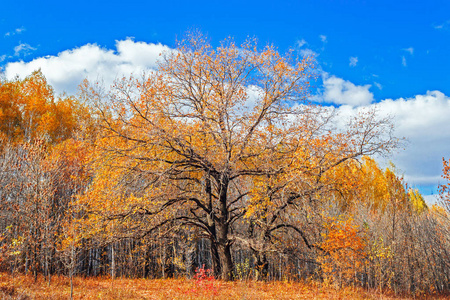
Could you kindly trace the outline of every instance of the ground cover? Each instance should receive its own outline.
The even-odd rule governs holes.
[[[280,282],[264,282],[246,281],[224,282],[207,277],[198,279],[159,279],[151,280],[147,279],[109,278],[88,278],[76,277],[74,281],[74,299],[187,299],[247,299],[348,299],[450,299],[450,297],[436,295],[410,296],[396,296],[391,293],[381,293],[360,288],[348,287],[338,289],[334,287],[325,287],[318,283]],[[70,279],[62,276],[53,276],[49,285],[47,278],[39,276],[35,283],[33,276],[15,275],[0,273],[0,299],[50,299],[54,300],[70,298]]]

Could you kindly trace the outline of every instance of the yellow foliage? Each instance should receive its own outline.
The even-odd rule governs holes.
[[[77,121],[83,118],[82,114],[86,113],[83,109],[81,104],[77,102],[74,98],[66,97],[55,99],[53,88],[47,82],[41,71],[35,71],[29,76],[22,80],[17,78],[11,81],[0,81],[0,136],[10,142],[15,143],[23,141],[29,141],[39,138],[51,143],[58,143],[72,136],[75,129],[80,125]]]
[[[334,187],[338,192],[333,195],[340,201],[342,208],[351,208],[360,204],[368,206],[375,210],[380,209],[384,211],[388,206],[394,209],[409,209],[409,202],[414,210],[419,213],[426,209],[426,205],[423,198],[417,190],[407,190],[402,178],[398,176],[391,170],[396,167],[387,168],[383,171],[378,165],[373,158],[365,156],[359,161],[352,160],[340,165],[328,174],[329,180],[334,183]]]
[[[325,253],[317,258],[321,264],[322,274],[326,284],[336,283],[340,285],[344,283],[350,283],[356,274],[363,265],[366,255],[366,244],[364,238],[364,232],[358,228],[351,217],[343,216],[337,217],[327,217],[324,225],[325,231],[322,235],[323,240],[319,245]]]
[[[420,214],[421,213],[429,209],[423,197],[417,189],[409,189],[408,192],[408,197],[411,204],[415,212]]]

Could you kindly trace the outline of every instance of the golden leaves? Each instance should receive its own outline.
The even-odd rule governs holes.
[[[10,81],[5,81],[0,83],[0,131],[10,142],[31,141],[36,138],[45,140],[50,143],[58,143],[70,137],[79,126],[77,123],[81,116],[82,106],[76,100],[69,97],[56,99],[52,88],[47,82],[41,71],[36,71],[23,80],[17,79]]]
[[[320,245],[325,254],[318,258],[321,265],[324,278],[325,284],[333,283],[333,282],[341,284],[350,281],[360,269],[363,265],[363,260],[366,255],[366,244],[363,237],[364,231],[360,230],[351,217],[344,216],[330,217],[326,218],[325,227],[325,231],[323,234],[323,240]]]

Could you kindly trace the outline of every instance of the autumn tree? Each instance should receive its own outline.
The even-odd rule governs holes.
[[[79,125],[79,121],[86,117],[85,107],[73,97],[68,97],[64,96],[56,97],[53,90],[42,73],[39,69],[23,79],[16,78],[12,80],[0,80],[0,137],[5,142],[17,143],[21,141],[31,141],[38,139],[54,144],[70,138]]]
[[[88,107],[73,97],[55,96],[53,89],[39,70],[23,79],[17,78],[11,80],[1,79],[0,85],[0,230],[5,233],[2,244],[11,248],[9,259],[4,261],[9,262],[11,271],[21,270],[32,271],[36,277],[40,271],[47,276],[49,281],[58,263],[58,256],[56,249],[63,224],[67,224],[68,204],[74,196],[81,191],[87,180],[85,158],[88,154],[89,142],[87,138],[91,133],[92,124]]]
[[[92,213],[92,217],[98,222],[108,222],[100,228],[114,228],[115,234],[125,236],[131,232],[138,236],[173,230],[182,226],[196,227],[211,243],[211,254],[215,272],[227,281],[233,277],[232,244],[242,242],[261,254],[279,230],[288,230],[300,235],[307,245],[311,246],[300,224],[286,218],[304,202],[321,201],[320,192],[331,187],[327,174],[342,163],[367,155],[386,152],[396,146],[397,140],[392,137],[392,127],[388,119],[379,119],[374,111],[368,111],[350,120],[346,128],[336,128],[334,109],[308,103],[309,81],[315,77],[315,63],[313,57],[301,57],[291,51],[283,56],[271,45],[259,50],[252,39],[239,46],[229,39],[215,49],[199,35],[191,35],[179,44],[178,49],[164,54],[157,70],[140,79],[131,78],[118,81],[108,93],[102,93],[93,86],[85,85],[85,95],[96,101],[103,131],[97,145],[100,151],[95,161],[97,174],[90,190],[81,201]],[[251,235],[237,231],[237,223],[256,224]]]
[[[447,211],[448,212],[450,212],[450,160],[446,160],[444,157],[442,160],[443,162],[442,177],[445,181],[444,183],[439,186],[440,201],[442,205]]]

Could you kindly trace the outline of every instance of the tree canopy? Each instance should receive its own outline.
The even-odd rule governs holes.
[[[216,50],[201,37],[192,36],[182,42],[177,50],[163,55],[157,70],[141,78],[122,79],[106,94],[99,93],[91,86],[85,85],[86,96],[97,100],[103,131],[99,146],[102,150],[98,162],[104,170],[94,180],[98,188],[90,191],[101,199],[98,209],[108,216],[108,220],[134,220],[136,215],[147,216],[140,233],[146,234],[164,225],[183,225],[197,227],[212,242],[212,253],[215,271],[225,279],[232,278],[231,244],[240,241],[253,245],[266,243],[252,240],[267,239],[278,229],[291,228],[301,235],[307,245],[311,246],[302,228],[290,223],[284,216],[303,202],[320,200],[325,191],[331,189],[335,183],[332,173],[337,166],[366,155],[388,152],[396,146],[397,140],[392,135],[392,125],[388,119],[379,119],[374,111],[367,111],[350,120],[345,128],[336,128],[334,108],[308,103],[310,81],[314,76],[314,58],[297,56],[292,52],[282,56],[271,45],[259,50],[252,39],[237,47],[232,40],[224,41]],[[258,233],[243,236],[233,229],[236,223],[253,223],[258,219]],[[252,246],[255,252],[264,252],[265,246]],[[115,183],[105,188],[105,180]]]

